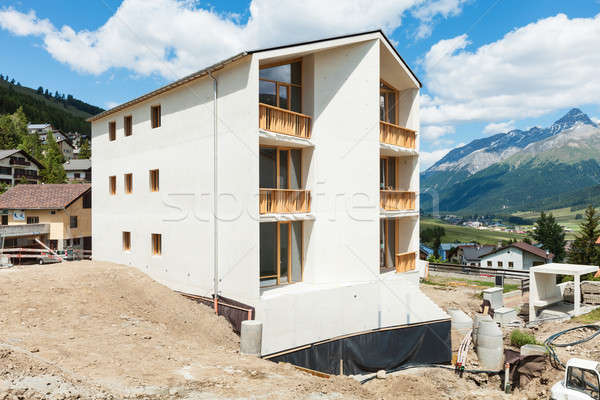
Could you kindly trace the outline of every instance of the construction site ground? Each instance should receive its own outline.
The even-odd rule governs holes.
[[[288,364],[279,364],[239,354],[239,340],[225,319],[215,316],[212,309],[189,300],[154,281],[134,268],[102,262],[79,261],[56,264],[21,266],[0,270],[0,399],[107,399],[116,398],[157,399],[441,399],[547,398],[551,384],[561,379],[562,372],[548,367],[542,377],[510,395],[501,393],[499,376],[465,374],[462,378],[450,370],[436,368],[414,369],[388,375],[386,379],[375,379],[362,386],[355,378],[334,376],[326,380],[301,371]],[[422,285],[423,290],[442,308],[457,307],[472,315],[479,307],[478,289],[467,286]],[[599,360],[599,339],[569,349],[558,349],[559,356],[564,360],[576,356]],[[575,323],[554,323],[530,331],[540,340]],[[477,365],[476,354],[471,350],[467,360],[468,367]]]

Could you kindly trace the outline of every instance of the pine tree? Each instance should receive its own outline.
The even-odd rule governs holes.
[[[565,234],[564,230],[556,221],[552,214],[553,213],[545,214],[543,211],[535,224],[535,229],[533,235],[533,239],[542,244],[542,248],[554,254],[554,262],[562,262],[564,259],[566,254],[565,249]]]
[[[90,159],[91,157],[91,148],[88,140],[84,139],[79,150],[79,153],[78,158],[81,159]]]
[[[42,162],[44,169],[40,173],[41,176],[44,183],[66,183],[66,174],[63,166],[64,158],[60,149],[52,133],[47,134],[46,144],[44,146],[44,156]]]
[[[600,217],[592,205],[589,205],[585,212],[584,221],[580,224],[578,233],[569,253],[569,262],[574,264],[597,265],[600,260],[600,252],[595,244],[600,234]]]
[[[16,112],[11,115],[4,115],[0,116],[0,149],[16,149],[20,143],[23,132],[27,133],[27,120],[21,106]]]
[[[42,145],[38,135],[34,133],[35,134],[28,134],[23,137],[21,143],[18,148],[24,151],[34,158],[39,161],[43,161]]]

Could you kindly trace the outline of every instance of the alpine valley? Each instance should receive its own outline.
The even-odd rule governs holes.
[[[548,128],[535,127],[526,131],[514,130],[475,140],[464,146],[454,149],[421,174],[421,209],[427,213],[433,210],[434,198],[439,200],[439,211],[464,214],[509,213],[514,211],[543,210],[565,207],[580,207],[591,203],[600,205],[600,127],[579,109],[574,108]]]

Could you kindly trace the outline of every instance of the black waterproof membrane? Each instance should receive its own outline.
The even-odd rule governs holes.
[[[451,362],[451,350],[450,321],[444,320],[429,323],[382,329],[312,344],[308,347],[283,354],[263,357],[275,362],[284,362],[324,373],[339,375],[341,365],[344,375],[351,375],[371,373],[381,370],[387,370],[406,365],[415,364],[447,364]]]

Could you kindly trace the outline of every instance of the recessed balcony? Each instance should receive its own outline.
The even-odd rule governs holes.
[[[393,124],[388,122],[380,121],[380,142],[391,145],[411,149],[416,149],[416,131]]]
[[[310,213],[311,209],[311,198],[310,191],[298,189],[265,189],[261,188],[259,196],[259,214],[282,214],[305,213]]]
[[[273,132],[292,136],[305,139],[310,139],[311,133],[311,117],[300,113],[284,109],[261,103],[259,103],[259,128],[265,130]]]
[[[389,211],[410,211],[415,210],[416,204],[416,192],[393,190],[380,190],[380,208]]]

